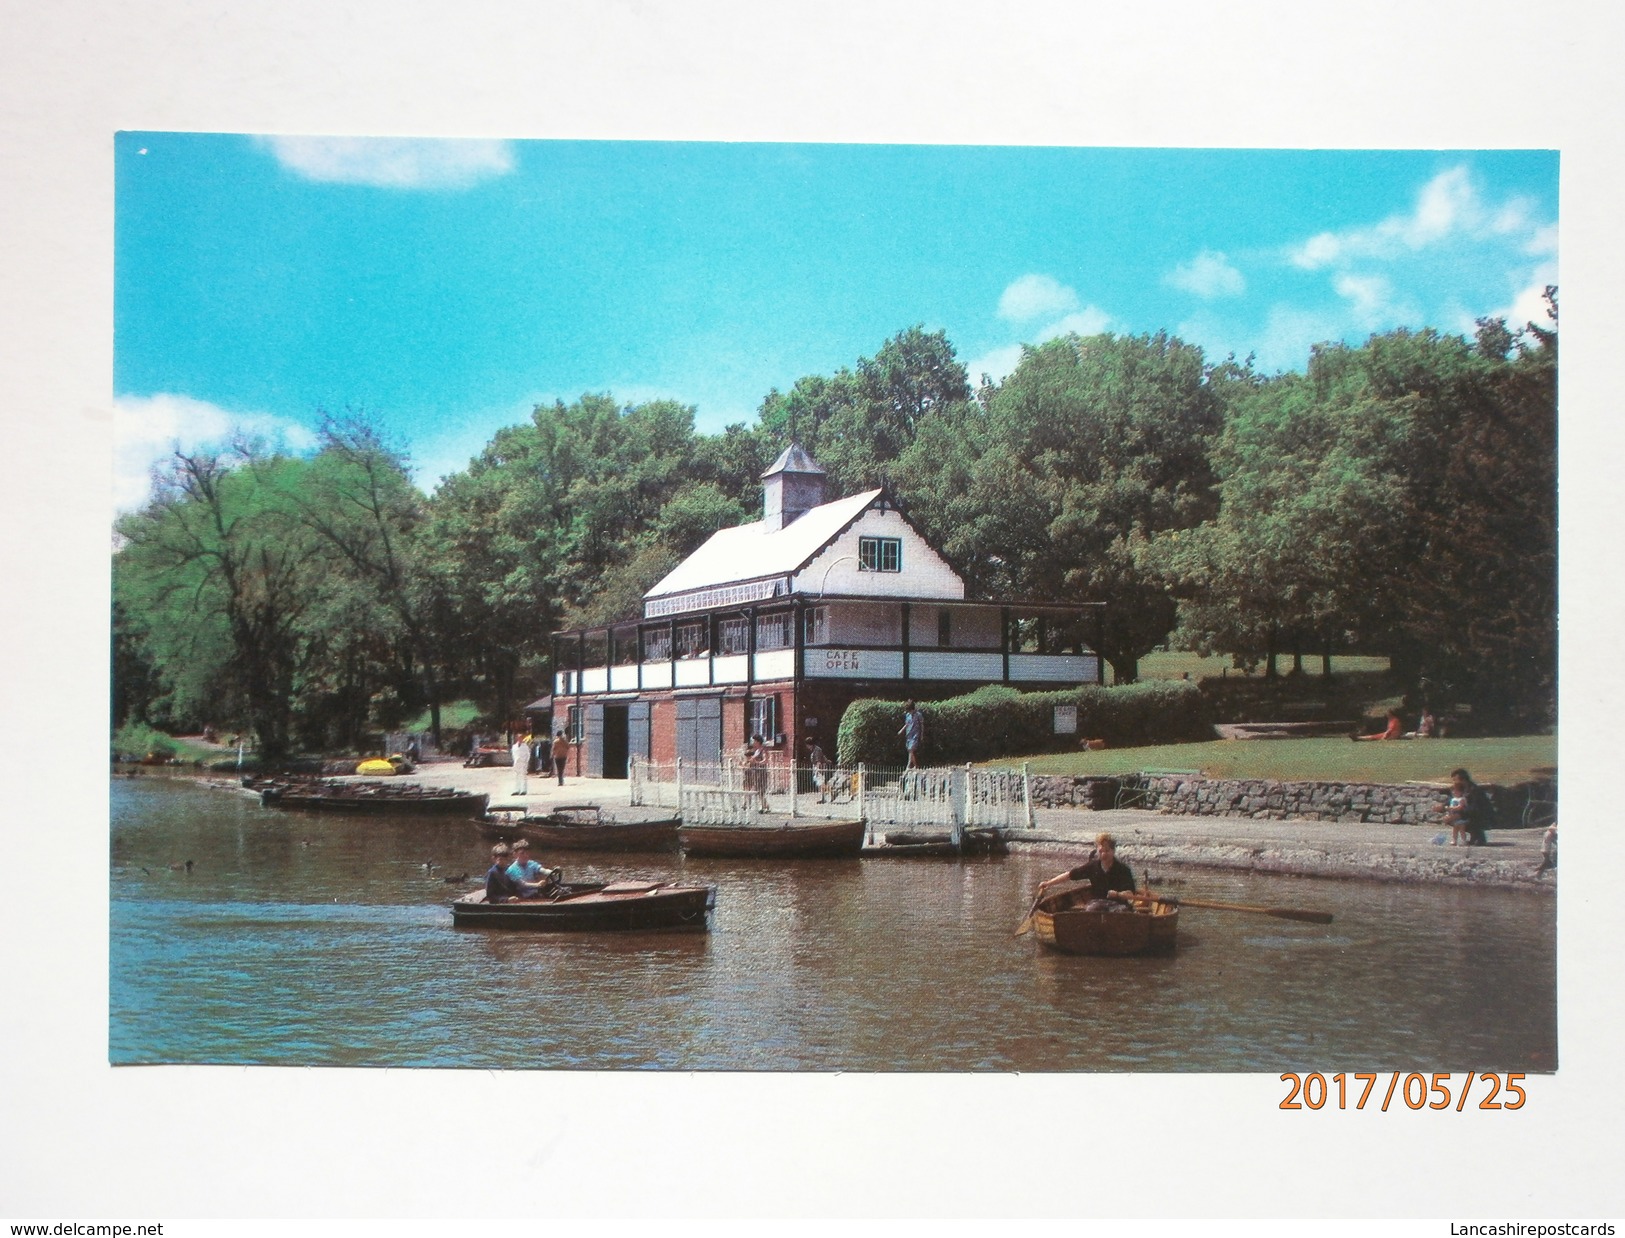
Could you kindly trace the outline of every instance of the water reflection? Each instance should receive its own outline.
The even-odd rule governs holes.
[[[1322,906],[1338,916],[1330,927],[1191,908],[1183,913],[1177,954],[1137,960],[1059,956],[1013,935],[1038,879],[1056,870],[1056,857],[1016,855],[1002,860],[758,863],[615,854],[544,856],[581,881],[675,875],[720,886],[711,932],[556,935],[452,928],[446,902],[485,869],[488,843],[467,823],[405,818],[367,822],[266,811],[247,797],[154,780],[113,785],[111,1047],[114,1061],[767,1070],[1542,1070],[1556,1067],[1554,899],[1502,892],[1291,881],[1186,870],[1180,892],[1221,901]]]

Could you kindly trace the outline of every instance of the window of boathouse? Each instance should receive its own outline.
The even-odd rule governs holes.
[[[767,743],[774,744],[779,731],[779,701],[777,696],[764,696],[752,697],[750,702],[749,731],[751,735],[761,735]]]
[[[790,648],[793,644],[793,619],[790,612],[785,611],[761,616],[757,619],[757,650],[762,651]]]
[[[860,537],[859,542],[859,565],[861,571],[897,573],[901,571],[901,557],[902,543],[900,538],[876,537]]]
[[[691,658],[703,656],[709,652],[708,624],[702,621],[679,625],[676,632],[678,657]]]
[[[664,661],[671,659],[672,644],[670,628],[664,627],[643,630],[642,637],[643,660],[651,662]]]
[[[749,651],[750,621],[745,617],[722,619],[718,625],[718,652],[722,655],[743,654]]]

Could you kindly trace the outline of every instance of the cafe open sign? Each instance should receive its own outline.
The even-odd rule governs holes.
[[[849,678],[901,679],[903,675],[902,653],[895,650],[819,648],[806,650],[805,673],[813,678]]]

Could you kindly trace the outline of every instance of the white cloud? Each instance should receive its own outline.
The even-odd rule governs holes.
[[[1391,258],[1406,252],[1415,252],[1461,238],[1474,239],[1527,235],[1526,245],[1540,244],[1550,226],[1533,219],[1531,202],[1517,197],[1497,204],[1486,201],[1464,165],[1440,173],[1422,187],[1411,213],[1391,216],[1374,225],[1340,232],[1323,232],[1288,250],[1287,257],[1294,266],[1309,270],[1343,265],[1360,258]]]
[[[1040,344],[1070,334],[1085,336],[1098,334],[1107,329],[1112,320],[1106,312],[1093,305],[1089,305],[1054,320],[1031,333],[1029,343]],[[1023,343],[1014,343],[993,348],[964,362],[972,387],[979,387],[984,373],[995,382],[1001,382],[1018,366],[1023,354]]]
[[[178,450],[187,452],[222,447],[239,435],[262,439],[276,449],[300,452],[316,446],[316,435],[302,424],[272,415],[232,413],[213,404],[178,395],[160,394],[147,397],[127,397],[116,399],[113,406],[113,431],[114,459],[113,504],[115,512],[129,512],[139,507],[149,498],[151,471]]]
[[[1516,331],[1531,322],[1543,328],[1551,327],[1544,295],[1546,287],[1557,283],[1557,273],[1554,265],[1537,269],[1508,305],[1491,311],[1487,316],[1503,318],[1511,330]]]
[[[972,389],[980,387],[984,373],[995,383],[1002,382],[1016,367],[1023,355],[1023,347],[1019,343],[993,349],[975,358],[966,360],[965,365]]]
[[[1270,309],[1265,326],[1249,350],[1255,353],[1259,368],[1267,372],[1277,370],[1302,370],[1307,363],[1312,344],[1343,339],[1343,324],[1330,315],[1304,310],[1285,304],[1278,304]]]
[[[1336,276],[1333,281],[1335,292],[1349,302],[1355,318],[1363,325],[1371,328],[1380,322],[1390,303],[1392,291],[1390,282],[1380,275],[1357,275],[1345,273]]]
[[[1245,279],[1222,252],[1205,250],[1189,263],[1177,267],[1165,277],[1165,283],[1207,299],[1241,294],[1245,289]]]
[[[1036,342],[1041,343],[1069,334],[1088,336],[1102,333],[1111,321],[1110,316],[1096,306],[1088,305],[1078,312],[1070,314],[1042,328],[1036,335]]]
[[[997,312],[1000,317],[1010,321],[1025,322],[1051,315],[1064,314],[1077,308],[1080,300],[1074,290],[1045,275],[1026,274],[1013,281],[1001,295]]]
[[[257,139],[288,170],[308,180],[407,189],[460,189],[512,172],[515,161],[513,144],[501,140],[270,136]]]
[[[1540,327],[1550,329],[1553,325],[1550,319],[1548,306],[1545,299],[1545,288],[1555,281],[1555,274],[1552,279],[1541,278],[1521,291],[1508,309],[1496,316],[1504,317],[1511,329],[1516,330],[1531,322]]]
[[[1531,255],[1556,255],[1558,251],[1558,225],[1554,223],[1536,228],[1524,247],[1524,253]]]

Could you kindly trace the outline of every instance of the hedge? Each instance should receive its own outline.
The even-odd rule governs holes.
[[[1212,713],[1197,684],[1185,681],[1151,681],[1111,687],[1089,685],[1058,691],[1023,693],[1004,685],[988,685],[967,695],[936,702],[919,702],[926,724],[922,760],[931,765],[959,764],[1033,753],[1076,749],[1084,739],[1097,738],[1117,747],[1212,739]],[[837,734],[838,761],[843,765],[897,766],[907,760],[900,734],[904,701],[863,699],[847,706]],[[1077,734],[1054,734],[1054,707],[1075,704],[1078,712]]]

